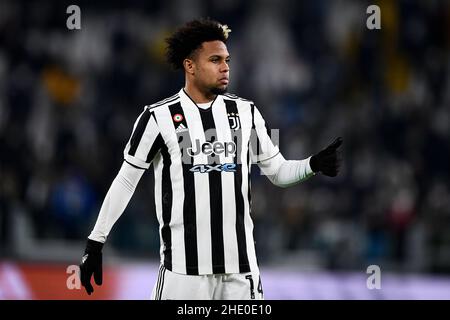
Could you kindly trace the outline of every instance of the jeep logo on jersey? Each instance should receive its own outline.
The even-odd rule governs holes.
[[[237,130],[241,128],[240,120],[239,115],[238,113],[234,113],[232,112],[227,114],[229,122],[230,128],[230,129],[235,130]]]
[[[195,147],[193,146],[187,149],[188,155],[192,157],[197,155],[201,152],[206,155],[210,155],[214,153],[216,155],[224,153],[225,157],[227,157],[236,153],[236,144],[233,142],[224,142],[216,141],[212,143],[210,142],[206,142],[200,145],[200,141],[195,139]]]

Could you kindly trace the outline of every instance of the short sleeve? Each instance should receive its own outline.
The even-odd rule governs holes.
[[[253,123],[252,126],[252,133],[250,139],[250,150],[251,158],[253,163],[258,163],[269,159],[275,156],[279,153],[279,149],[278,145],[274,143],[272,137],[270,129],[267,124],[257,107],[252,104],[251,107]]]
[[[139,115],[139,116],[135,122],[131,136],[124,150],[124,160],[134,166],[144,169],[148,169],[155,156],[160,150],[164,142],[159,129],[154,113],[147,108]]]

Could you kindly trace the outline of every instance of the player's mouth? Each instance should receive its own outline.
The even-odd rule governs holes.
[[[220,79],[219,78],[219,82],[222,84],[228,84],[229,80],[227,77],[225,77]]]

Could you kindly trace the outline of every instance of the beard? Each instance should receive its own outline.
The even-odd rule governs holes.
[[[214,94],[215,95],[221,95],[227,92],[227,86],[226,86],[223,88],[214,87],[209,89],[210,93]]]

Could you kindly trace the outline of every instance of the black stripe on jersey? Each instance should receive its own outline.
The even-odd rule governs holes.
[[[254,111],[255,107],[254,104],[251,104],[251,108],[252,124],[252,129],[255,129],[254,115]]]
[[[174,101],[179,98],[179,94],[178,93],[172,96],[155,103],[149,106],[149,109],[152,109],[162,105],[170,103]]]
[[[268,119],[264,119],[266,131],[269,138],[271,138],[271,132],[269,128],[270,128],[269,124],[267,120]],[[262,114],[261,115],[262,117]]]
[[[260,153],[262,150],[261,144],[260,140],[256,131],[255,122],[255,116],[254,114],[255,108],[254,104],[251,104],[252,125],[252,129],[251,134],[250,141],[256,143],[253,145],[251,145],[253,153],[258,163],[259,161]]]
[[[252,126],[251,135],[250,140],[251,142],[256,141],[256,145],[251,145],[253,153],[255,155],[255,159],[259,151],[258,148],[259,144],[259,140],[257,135],[256,132],[255,126],[254,111],[255,107],[254,104],[251,104],[251,108]]]
[[[183,216],[184,234],[186,269],[186,273],[189,275],[198,275],[198,264],[197,241],[196,218],[195,189],[194,177],[193,173],[189,171],[192,167],[193,163],[193,158],[190,162],[182,164],[183,170],[184,192],[185,194],[183,206]],[[181,123],[187,128],[187,124],[180,102],[169,106],[175,130]],[[188,155],[186,153],[188,147],[192,147],[192,145],[189,134],[187,131],[177,133],[177,139],[180,145],[182,141],[182,146],[186,147],[182,150],[180,150],[184,156],[182,159],[187,159]],[[179,122],[174,121],[173,116],[180,113],[183,117],[183,121]]]
[[[225,260],[224,251],[223,228],[223,218],[222,189],[221,172],[215,170],[208,173],[209,175],[210,210],[212,257],[213,274],[225,273]],[[205,137],[206,140],[212,143],[218,139],[212,112],[200,112],[202,122],[204,131],[210,133],[210,135]],[[208,155],[208,165],[216,164],[220,163],[219,155]]]
[[[234,176],[235,201],[236,205],[236,231],[238,248],[239,264],[240,272],[250,272],[249,262],[247,252],[244,219],[244,201],[242,191],[242,164],[240,163],[241,159],[242,145],[242,131],[230,129],[232,133],[233,139],[237,147],[234,163],[236,164],[236,172]],[[226,107],[227,113],[231,113],[238,114],[237,105],[235,101],[224,99]]]
[[[147,156],[146,161],[148,163],[152,162],[158,151],[160,151],[163,146],[164,145],[165,145],[164,141],[160,133],[159,133],[152,146]]]
[[[167,146],[166,147],[165,143],[161,149],[161,154],[163,158],[162,180],[161,191],[161,195],[163,226],[161,230],[161,234],[163,243],[164,251],[164,265],[168,270],[172,270],[172,256],[171,231],[170,226],[173,195],[170,170],[171,162],[170,154],[169,154]]]
[[[251,217],[252,210],[252,206],[251,187],[251,168],[252,162],[251,164],[251,159],[249,151],[250,145],[250,141],[248,143],[247,154],[247,158],[248,178],[247,177],[248,184],[248,192],[247,196],[249,208],[249,214]],[[244,271],[246,272],[250,272],[250,266],[248,264],[248,269],[249,271]],[[256,247],[255,245],[255,249],[256,251]],[[257,259],[257,255],[255,258]]]
[[[143,113],[139,120],[137,125],[132,135],[130,142],[130,148],[128,152],[128,154],[134,156],[141,140],[148,122],[149,122],[150,118],[150,117],[154,115],[147,109]]]

